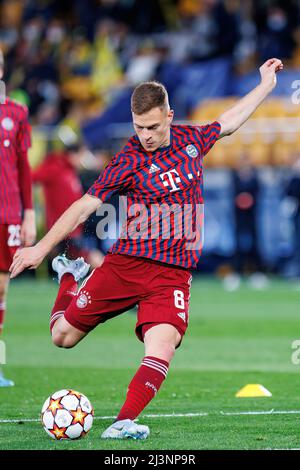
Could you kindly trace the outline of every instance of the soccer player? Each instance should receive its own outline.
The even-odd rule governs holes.
[[[74,144],[67,147],[62,151],[50,152],[41,164],[32,171],[32,177],[33,183],[41,184],[43,189],[45,202],[46,225],[48,231],[56,221],[71,204],[83,196],[83,191],[79,175],[79,171],[82,167],[82,156],[83,150],[80,144]],[[88,250],[83,248],[83,226],[79,225],[59,246],[55,247],[52,257],[61,252],[67,252],[69,257],[74,258],[80,256],[84,256],[93,267],[100,266],[103,261],[103,254],[98,250]]]
[[[32,190],[30,169],[28,161],[27,152],[30,145],[30,129],[26,108],[6,97],[4,104],[0,104],[0,230],[0,333],[2,332],[6,307],[6,300],[9,282],[9,268],[12,262],[14,253],[21,245],[26,247],[32,245],[36,238],[35,223],[35,216],[32,203]],[[5,378],[0,370],[0,388],[15,385],[12,381]],[[3,54],[0,49],[0,79],[2,79],[4,68]]]
[[[138,338],[144,342],[145,356],[129,385],[125,401],[114,423],[102,433],[102,438],[146,438],[149,434],[149,426],[137,424],[134,420],[155,396],[167,375],[170,362],[183,337],[187,327],[191,277],[190,269],[196,266],[202,249],[198,242],[191,247],[190,231],[197,213],[196,209],[203,204],[202,183],[202,159],[217,140],[236,131],[249,117],[272,90],[276,83],[276,72],[283,68],[282,62],[275,58],[267,61],[260,68],[261,81],[259,85],[211,124],[200,126],[172,125],[173,113],[169,105],[167,92],[161,83],[153,82],[141,83],[133,92],[131,102],[133,123],[136,133],[115,157],[85,195],[68,209],[45,236],[34,247],[22,249],[15,254],[11,269],[11,276],[15,278],[25,267],[36,268],[54,246],[116,192],[127,197],[128,216],[124,230],[116,243],[107,255],[102,266],[94,270],[77,291],[77,282],[86,276],[89,267],[82,258],[71,262],[60,255],[53,260],[53,267],[57,271],[60,284],[58,295],[50,319],[50,327],[54,344],[65,348],[73,347],[97,325],[129,309],[134,305],[138,304],[136,331]],[[162,203],[173,210],[173,222],[179,210],[187,208],[188,217],[185,221],[187,228],[182,235],[177,224],[173,224],[168,237],[165,216],[158,224],[156,209]],[[155,230],[149,234],[147,217],[152,211]],[[196,224],[201,227],[201,216]]]

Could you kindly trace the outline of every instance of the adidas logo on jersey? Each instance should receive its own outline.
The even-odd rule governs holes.
[[[148,173],[150,174],[156,172],[160,170],[160,168],[154,164],[151,164],[150,168]]]
[[[186,313],[184,312],[180,312],[176,314],[184,321],[185,323],[186,321]]]

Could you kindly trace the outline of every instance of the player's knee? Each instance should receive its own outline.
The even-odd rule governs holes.
[[[1,303],[6,301],[6,295],[4,290],[3,289],[2,291],[0,287],[0,300]]]
[[[156,357],[160,358],[169,362],[173,359],[175,352],[175,347],[173,343],[166,341],[162,340],[154,343],[155,344],[150,345],[146,354],[152,356],[152,355]]]
[[[175,352],[175,347],[173,344],[165,342],[164,342],[159,345],[159,352],[161,356],[162,354],[162,358],[166,358],[164,359],[169,362],[173,359]]]
[[[59,331],[55,331],[57,332],[52,332],[52,341],[55,346],[68,349],[73,347],[76,343],[73,338],[69,335]]]
[[[145,352],[147,356],[153,356],[165,360],[169,362],[173,359],[175,353],[176,347],[180,344],[181,338],[180,334],[175,327],[169,325],[161,324],[151,328],[145,333],[144,338],[145,348]]]
[[[5,301],[6,299],[7,287],[5,283],[0,281],[0,299],[1,301]]]

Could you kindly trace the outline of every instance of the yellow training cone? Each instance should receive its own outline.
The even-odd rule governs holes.
[[[263,385],[257,384],[248,384],[245,386],[237,392],[235,396],[238,397],[271,397],[272,393],[266,389]]]

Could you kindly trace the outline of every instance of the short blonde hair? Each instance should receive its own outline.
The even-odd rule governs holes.
[[[146,81],[148,82],[143,82],[136,87],[133,92],[131,98],[131,108],[132,112],[138,115],[141,115],[148,112],[152,109],[157,107],[162,108],[169,107],[168,94],[166,89],[164,85],[159,82],[155,81]]]

